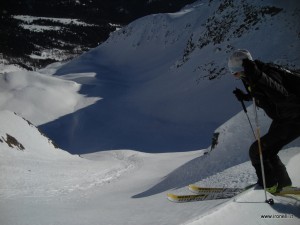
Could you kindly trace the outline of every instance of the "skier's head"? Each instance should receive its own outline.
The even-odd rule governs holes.
[[[233,75],[237,73],[245,71],[242,65],[243,63],[243,59],[246,59],[253,60],[251,55],[249,51],[244,49],[239,49],[235,51],[234,51],[230,57],[229,58],[228,63],[228,67],[230,71]]]

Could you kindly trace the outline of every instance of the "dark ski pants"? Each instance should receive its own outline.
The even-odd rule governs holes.
[[[261,137],[261,141],[262,153],[264,161],[264,166],[266,182],[266,187],[270,187],[278,183],[278,186],[281,187],[287,186],[292,184],[291,180],[287,172],[285,165],[281,161],[277,154],[284,146],[296,139],[300,136],[300,119],[293,121],[285,121],[283,122],[273,121],[269,129],[268,133]],[[263,186],[262,176],[261,169],[258,143],[256,140],[251,146],[249,151],[249,155],[253,166],[254,166],[258,179],[258,184]]]

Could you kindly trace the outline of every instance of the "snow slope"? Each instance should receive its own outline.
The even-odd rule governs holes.
[[[236,102],[231,92],[241,82],[235,82],[228,74],[226,63],[229,54],[236,48],[247,48],[253,53],[253,57],[297,66],[300,64],[298,53],[300,48],[298,35],[299,23],[295,16],[296,10],[293,4],[282,4],[275,1],[244,1],[221,5],[218,1],[201,1],[178,13],[153,15],[139,19],[122,29],[113,33],[106,43],[63,66],[56,72],[56,76],[80,73],[95,73],[95,78],[75,79],[78,83],[83,84],[80,93],[87,96],[102,98],[96,104],[41,126],[42,130],[58,143],[63,148],[73,153],[88,153],[100,150],[129,148],[145,152],[163,152],[195,150],[209,145],[213,131],[241,109],[240,104]],[[209,40],[212,30],[216,31],[216,40]],[[55,133],[55,128],[62,129],[65,135]],[[228,24],[220,20],[228,20]]]
[[[8,111],[2,111],[0,118],[1,125],[0,132],[0,167],[1,171],[0,178],[0,220],[2,225],[17,224],[70,224],[74,225],[125,224],[230,224],[234,223],[243,224],[299,224],[299,201],[276,198],[274,207],[264,203],[264,196],[262,190],[251,190],[234,201],[219,200],[181,204],[172,203],[167,200],[166,193],[188,193],[186,186],[190,183],[195,183],[206,186],[233,187],[242,187],[255,181],[255,175],[249,161],[245,161],[247,149],[240,147],[246,144],[241,135],[247,122],[240,113],[218,129],[229,131],[222,134],[220,145],[209,154],[203,155],[204,150],[189,152],[151,154],[126,150],[99,152],[80,156],[74,156],[53,147],[52,143],[45,137],[41,135],[35,127],[20,117]],[[295,185],[300,185],[300,180],[298,175],[299,167],[299,147],[288,148],[279,155],[288,166],[288,169]],[[15,138],[25,149],[21,150],[14,144],[11,148],[7,143],[7,134]],[[289,216],[284,219],[262,219],[261,215]],[[231,130],[236,130],[237,134],[235,139],[227,142],[231,137]],[[292,145],[299,146],[299,140]],[[234,157],[240,154],[240,160]],[[226,157],[226,164],[221,163]]]
[[[0,75],[0,225],[35,225],[62,224],[66,225],[137,224],[300,224],[299,201],[276,198],[274,207],[263,203],[264,198],[262,190],[251,190],[232,201],[220,200],[179,204],[170,203],[166,198],[166,193],[188,193],[186,186],[191,183],[207,186],[232,187],[243,187],[256,181],[256,177],[248,159],[248,149],[254,138],[245,114],[230,92],[240,84],[227,75],[226,58],[233,49],[242,47],[249,48],[255,58],[274,61],[299,67],[299,1],[282,2],[265,0],[261,1],[199,1],[177,13],[153,15],[139,19],[125,28],[113,33],[107,42],[65,65],[52,65],[38,72],[7,72]],[[299,166],[299,138],[279,154],[287,166],[294,184],[300,187]],[[214,131],[220,133],[218,145],[207,155],[211,135]],[[270,121],[260,109],[259,114],[262,133],[267,131]],[[52,142],[40,133],[39,129],[52,138],[62,149],[55,148]],[[248,106],[249,118],[253,121],[252,106]],[[275,218],[261,218],[270,215]],[[210,35],[217,39],[209,39]]]
[[[87,161],[78,156],[74,156],[58,148],[33,125],[24,119],[9,111],[0,111],[1,132],[0,135],[1,153],[1,199],[12,199],[21,197],[24,198],[48,197],[66,194],[75,190],[84,190],[97,185],[101,185],[115,179],[125,171],[129,169],[132,165],[123,161],[117,160],[117,157],[108,157],[114,153],[103,153],[100,162]],[[106,160],[106,158],[112,158],[112,160]]]

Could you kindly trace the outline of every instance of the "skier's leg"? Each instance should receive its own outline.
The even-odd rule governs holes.
[[[297,138],[300,137],[300,124],[299,120],[294,120],[296,121],[287,121],[279,123],[274,123],[274,125],[270,128],[270,132],[271,132],[275,133],[274,138],[276,138],[278,145],[280,148],[277,152],[276,148],[269,153],[271,153],[269,157],[272,165],[274,169],[275,174],[278,179],[278,188],[280,188],[292,185],[292,182],[289,176],[285,166],[280,159],[278,155],[277,155],[279,150],[280,150],[287,144],[291,142]]]
[[[287,186],[291,186],[292,184],[292,182],[287,172],[287,170],[285,166],[280,159],[278,155],[275,155],[274,157],[269,160],[271,161],[274,169],[275,174],[278,179],[278,188],[286,187]]]
[[[270,187],[279,182],[279,186],[283,185],[285,186],[290,185],[291,182],[285,167],[277,155],[282,148],[284,146],[300,136],[300,124],[293,122],[279,123],[273,122],[267,134],[262,137],[261,138],[262,151],[264,159],[264,165],[266,181],[266,186]],[[250,157],[252,164],[255,168],[258,179],[258,184],[262,185],[262,179],[260,163],[258,145],[257,141],[251,145],[249,152]]]
[[[260,162],[259,153],[256,153],[259,151],[257,142],[256,142],[251,145],[249,153],[251,161],[256,173],[258,180],[258,184],[261,186],[263,186],[263,182],[261,168]],[[278,180],[275,174],[275,171],[272,165],[269,160],[264,157],[264,161],[263,162],[264,166],[265,178],[266,184],[266,188],[271,187],[278,183]]]

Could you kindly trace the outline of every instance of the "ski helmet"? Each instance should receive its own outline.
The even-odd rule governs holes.
[[[236,74],[235,73],[244,71],[244,69],[242,65],[243,63],[243,59],[246,59],[253,60],[251,55],[249,51],[244,49],[239,49],[235,51],[234,51],[230,57],[229,58],[228,63],[228,67],[232,74]]]

